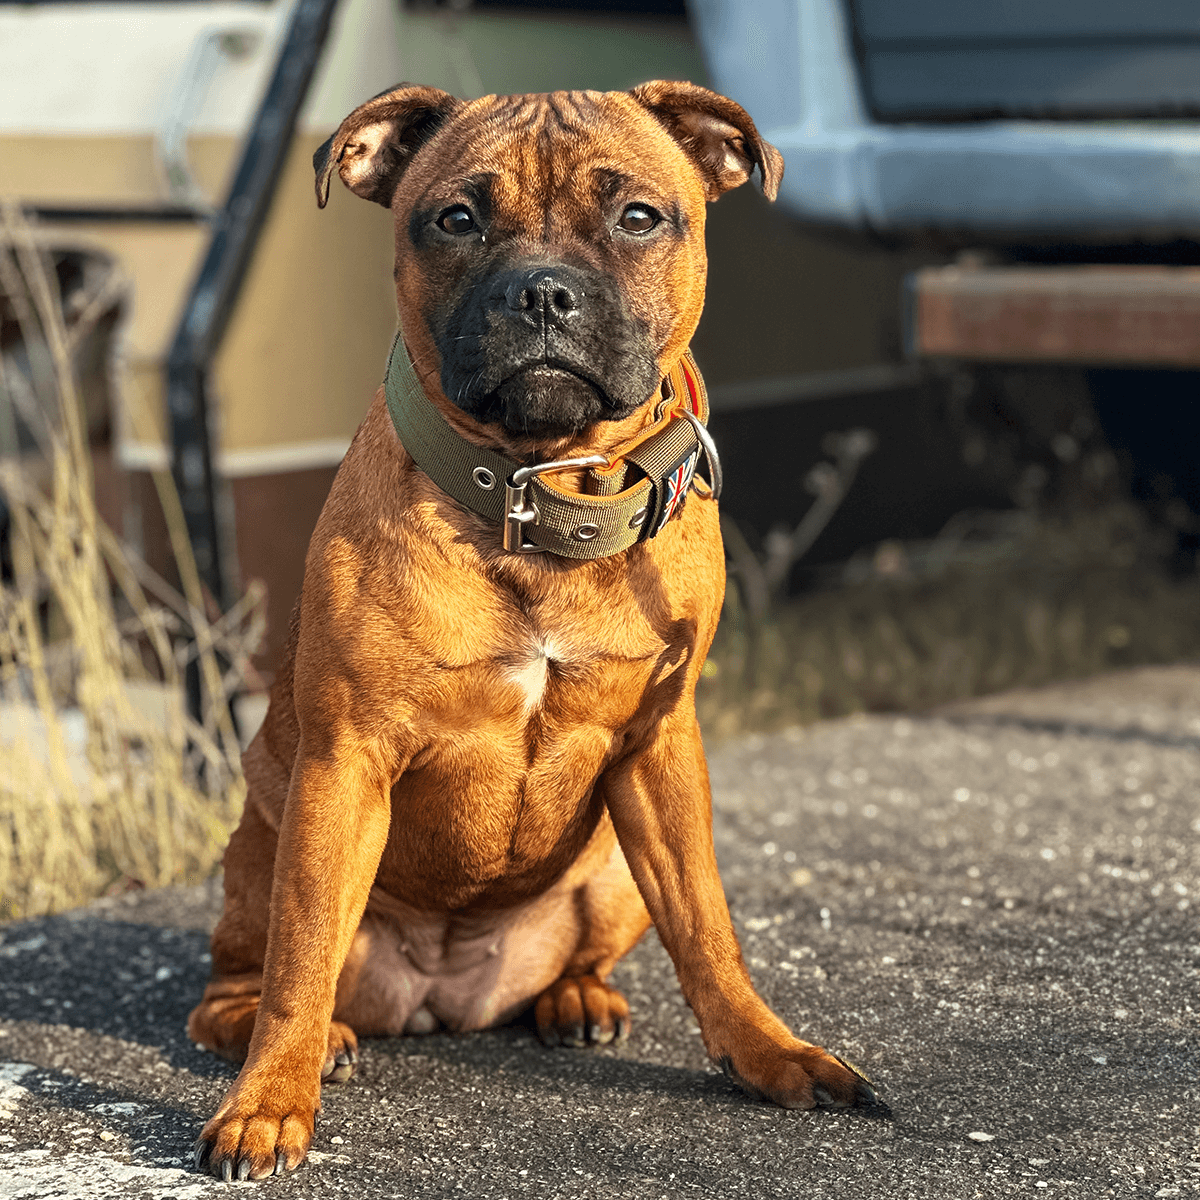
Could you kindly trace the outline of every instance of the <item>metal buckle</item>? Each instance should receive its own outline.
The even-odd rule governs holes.
[[[717,500],[722,492],[723,476],[717,448],[714,440],[704,424],[690,409],[683,409],[682,414],[692,425],[709,464],[712,499]]]
[[[506,482],[506,513],[503,525],[503,547],[505,551],[517,553],[535,553],[544,552],[543,548],[524,540],[524,526],[537,523],[539,515],[535,505],[527,504],[526,489],[530,481],[543,473],[565,469],[607,465],[608,459],[602,455],[591,455],[585,457],[554,461],[518,468]]]

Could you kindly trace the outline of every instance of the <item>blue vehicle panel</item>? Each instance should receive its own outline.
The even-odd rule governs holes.
[[[1046,237],[1159,240],[1200,236],[1200,123],[1179,115],[1200,114],[1200,5],[1193,0],[1016,0],[988,5],[946,0],[736,0],[694,0],[690,11],[716,87],[742,102],[788,163],[780,200],[806,221],[899,234],[938,229],[985,238]]]

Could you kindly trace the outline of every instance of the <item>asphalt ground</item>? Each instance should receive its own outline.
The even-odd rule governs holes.
[[[747,1099],[709,1065],[665,954],[651,933],[613,976],[633,1003],[634,1032],[621,1047],[545,1050],[526,1026],[482,1034],[364,1041],[358,1077],[327,1091],[310,1161],[289,1177],[227,1185],[189,1170],[191,1142],[232,1079],[232,1068],[188,1043],[183,1020],[206,982],[206,935],[219,903],[213,887],[133,894],[72,913],[0,927],[0,1197],[205,1197],[255,1187],[276,1197],[839,1197],[1200,1196],[1200,666],[1131,671],[1038,692],[1007,694],[925,716],[871,716],[712,748],[716,843],[731,907],[756,985],[797,1033],[829,1047],[868,1072],[892,1110],[891,1118],[781,1110]]]

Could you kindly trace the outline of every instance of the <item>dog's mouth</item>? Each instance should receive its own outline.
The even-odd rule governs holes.
[[[432,313],[430,323],[442,354],[442,383],[445,396],[463,411],[483,423],[499,422],[513,434],[552,439],[577,435],[598,423],[625,419],[651,396],[659,379],[657,358],[646,323],[631,315],[615,276],[552,260],[502,263],[464,282],[464,292],[449,311]]]
[[[510,374],[484,398],[484,408],[495,415],[512,432],[533,434],[576,434],[597,421],[628,414],[615,412],[618,407],[598,381],[565,364],[545,361],[522,366]]]

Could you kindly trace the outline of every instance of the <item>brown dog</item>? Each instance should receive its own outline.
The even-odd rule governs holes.
[[[717,622],[725,579],[716,505],[703,484],[682,504],[698,448],[667,484],[652,478],[655,508],[634,513],[635,545],[600,557],[577,557],[569,540],[555,553],[520,553],[524,531],[545,522],[536,505],[517,505],[516,544],[504,550],[500,527],[437,487],[381,388],[339,471],[310,545],[301,600],[264,726],[244,756],[250,797],[225,858],[226,909],[213,937],[213,978],[188,1024],[192,1039],[246,1065],[197,1143],[197,1163],[226,1178],[257,1178],[298,1166],[309,1148],[322,1079],[348,1079],[356,1060],[356,1035],[482,1028],[506,1022],[531,1005],[547,1042],[605,1042],[627,1025],[627,1002],[604,981],[653,920],[712,1055],[748,1091],[789,1107],[874,1103],[865,1080],[824,1050],[795,1038],[752,989],[714,862],[708,779],[694,709],[694,689]],[[657,424],[684,427],[664,410],[702,310],[705,204],[760,170],[764,192],[774,198],[783,163],[738,104],[691,84],[654,82],[625,93],[574,92],[461,101],[432,88],[401,86],[355,110],[315,158],[322,205],[333,169],[356,194],[390,207],[395,217],[397,302],[403,332],[390,369],[413,381],[457,445],[531,464],[590,456],[600,469],[558,471],[555,486],[604,509],[604,483]],[[473,468],[475,484],[490,491],[495,473]],[[594,538],[601,518],[571,536]]]

